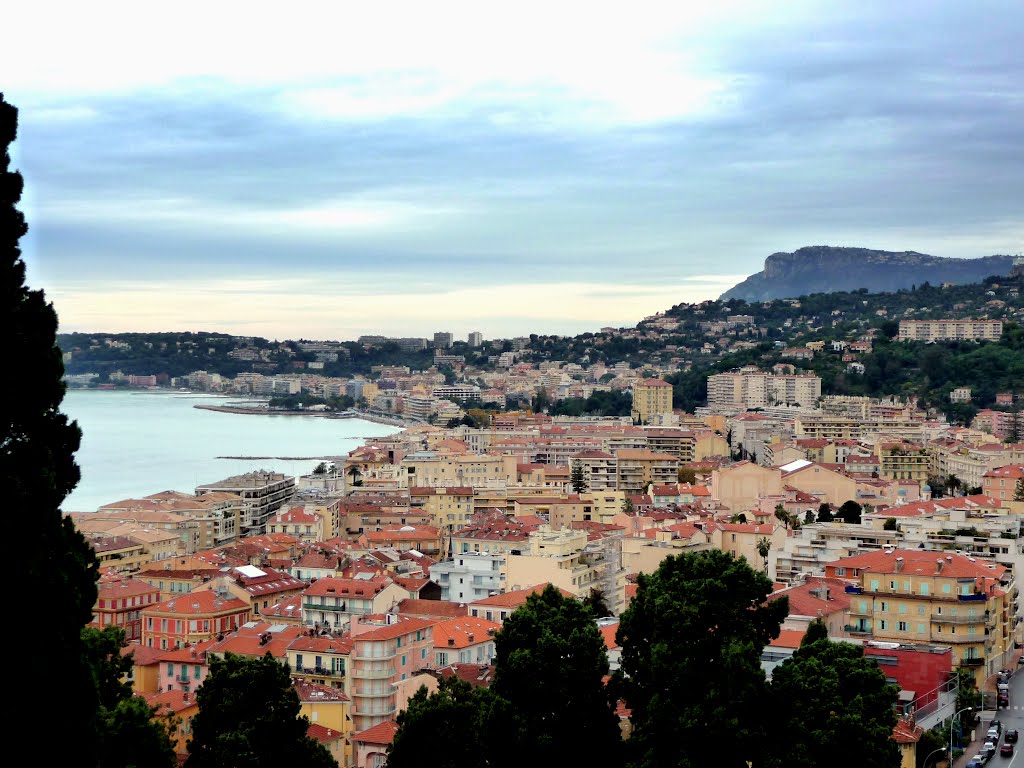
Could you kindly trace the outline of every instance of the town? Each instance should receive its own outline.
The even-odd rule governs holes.
[[[611,674],[620,668],[619,624],[644,580],[673,556],[718,552],[743,561],[773,584],[768,602],[786,598],[787,613],[759,659],[767,677],[797,651],[812,625],[823,624],[829,639],[859,646],[899,690],[893,739],[907,768],[923,766],[919,743],[946,744],[959,755],[968,743],[952,743],[966,689],[979,693],[978,710],[1010,707],[1006,670],[1016,670],[1023,652],[1018,576],[1024,500],[1024,443],[1017,441],[1018,392],[991,392],[992,408],[975,408],[969,424],[958,424],[914,395],[822,395],[822,378],[803,366],[818,356],[833,355],[853,372],[883,331],[856,327],[851,338],[768,345],[788,361],[705,373],[704,403],[687,412],[675,403],[672,365],[518,360],[516,348],[499,353],[486,371],[451,353],[452,334],[435,334],[429,368],[379,364],[368,374],[333,379],[310,372],[223,375],[201,371],[174,377],[114,372],[103,386],[166,386],[252,398],[247,407],[319,412],[384,419],[403,428],[321,464],[306,477],[258,471],[189,489],[166,490],[70,515],[100,559],[101,575],[92,626],[122,628],[131,652],[134,691],[175,721],[176,750],[185,756],[200,687],[214,658],[271,655],[289,669],[313,735],[344,768],[383,765],[403,712],[421,687],[433,692],[451,677],[485,689],[494,677],[495,637],[511,614],[548,588],[590,607],[604,641]],[[895,322],[889,345],[995,345],[1005,333],[1003,319],[952,317]],[[619,397],[629,412],[613,415],[560,413],[559,403]],[[700,332],[756,331],[753,316],[731,315]],[[980,398],[954,381],[945,388],[951,408]],[[321,363],[335,361],[341,345],[306,346]],[[69,374],[71,385],[93,384],[97,374]],[[629,709],[617,709],[623,736],[631,732]],[[660,314],[641,325],[676,328]],[[480,334],[469,334],[468,348],[482,346]]]

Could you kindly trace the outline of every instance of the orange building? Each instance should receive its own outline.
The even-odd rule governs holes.
[[[143,624],[142,645],[163,649],[182,648],[187,643],[192,645],[238,628],[249,620],[250,610],[248,602],[213,591],[206,591],[187,594],[143,609]]]

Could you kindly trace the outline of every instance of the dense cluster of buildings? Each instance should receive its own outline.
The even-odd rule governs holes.
[[[431,341],[367,337],[364,343],[420,343],[435,350],[433,367],[376,366],[371,376],[336,380],[307,369],[269,377],[252,372],[229,379],[198,371],[171,384],[234,394],[349,395],[367,412],[401,417],[403,430],[367,441],[319,474],[295,478],[271,472],[250,473],[195,488],[122,500],[71,517],[94,546],[104,571],[93,623],[123,627],[135,653],[134,689],[178,718],[179,749],[183,749],[209,660],[225,653],[272,655],[289,666],[311,731],[345,768],[382,765],[400,713],[415,690],[452,674],[479,686],[491,682],[495,634],[512,611],[546,584],[597,605],[610,658],[615,659],[617,619],[636,593],[638,574],[653,572],[670,555],[718,548],[745,560],[775,583],[772,598],[789,597],[790,615],[762,658],[766,674],[793,652],[811,621],[823,619],[833,639],[861,644],[901,689],[902,718],[895,737],[909,766],[923,725],[946,712],[955,670],[968,669],[980,686],[1021,660],[1022,630],[1016,577],[1022,564],[1021,523],[1024,506],[1024,443],[1016,442],[1017,410],[982,412],[972,428],[956,427],[920,409],[913,398],[821,397],[821,379],[785,363],[765,372],[753,366],[708,376],[706,406],[688,414],[673,408],[667,367],[517,361],[516,349],[496,355],[491,370],[473,369],[451,352],[452,334],[437,333]],[[629,393],[633,407],[629,416],[571,418],[511,409],[509,404],[587,396],[603,390]],[[986,339],[1001,332],[995,321],[901,321],[900,339]],[[700,324],[705,333],[758,335],[751,315]],[[484,427],[461,420],[474,403],[500,406]],[[794,362],[822,351],[823,343],[783,350]],[[867,339],[833,348],[855,361]],[[644,328],[672,322],[656,315]]]

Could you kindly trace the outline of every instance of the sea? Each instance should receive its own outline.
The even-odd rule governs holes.
[[[328,418],[321,416],[225,413],[193,407],[197,405],[230,405],[238,402],[238,398],[163,390],[68,390],[59,409],[82,429],[82,442],[75,456],[82,478],[62,506],[63,512],[90,512],[105,504],[169,490],[193,493],[197,486],[256,470],[268,470],[296,477],[310,473],[321,461],[338,459],[371,438],[397,433],[401,428],[357,419]]]

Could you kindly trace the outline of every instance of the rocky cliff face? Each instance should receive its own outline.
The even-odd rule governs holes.
[[[992,275],[1007,275],[1012,267],[1013,257],[1000,255],[971,259],[942,258],[915,252],[892,252],[859,248],[820,246],[808,246],[791,253],[783,252],[774,253],[766,259],[764,270],[749,277],[723,294],[720,299],[740,298],[749,301],[760,301],[778,298],[790,298],[813,293],[856,290],[863,287],[872,292],[892,291],[928,282],[934,285],[949,282],[957,284],[979,282]]]

